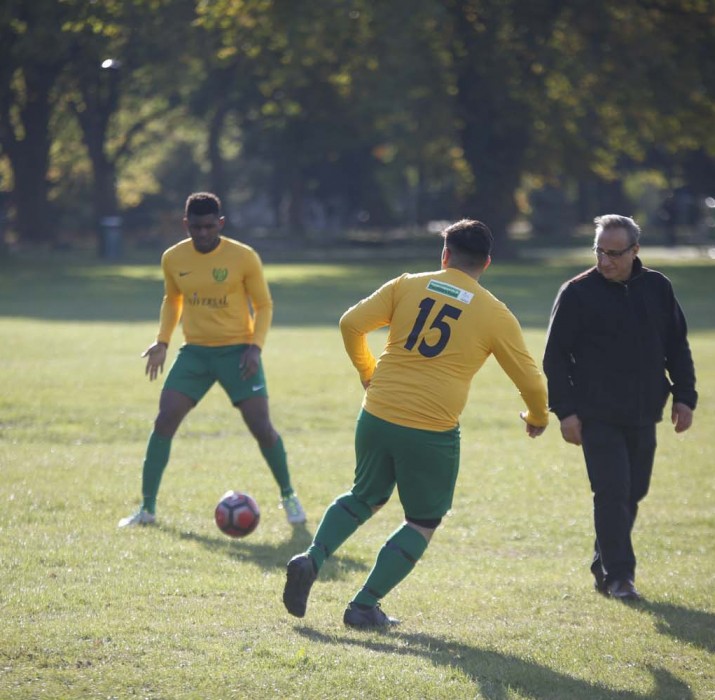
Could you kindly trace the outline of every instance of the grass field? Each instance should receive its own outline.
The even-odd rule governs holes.
[[[384,609],[404,622],[389,633],[360,633],[342,627],[342,611],[369,571],[378,548],[402,520],[394,501],[359,531],[322,570],[303,621],[288,616],[280,602],[286,561],[306,546],[325,507],[352,484],[353,427],[363,391],[343,350],[336,323],[343,310],[388,278],[407,269],[428,269],[436,261],[267,265],[276,307],[275,321],[264,354],[274,422],[284,436],[296,486],[310,517],[307,528],[290,528],[277,506],[278,493],[255,445],[221,391],[215,388],[181,428],[161,487],[157,527],[119,532],[115,524],[137,506],[144,448],[156,410],[160,384],[147,382],[139,355],[154,336],[161,293],[158,260],[150,265],[70,264],[68,258],[31,263],[20,259],[0,264],[0,698],[444,698],[621,700],[715,698],[715,492],[713,439],[715,422],[715,263],[657,264],[672,279],[689,319],[701,399],[692,431],[677,437],[666,422],[659,427],[659,449],[651,492],[642,506],[634,537],[643,603],[627,606],[594,594],[588,568],[592,536],[590,495],[580,452],[562,442],[555,424],[537,441],[523,435],[518,395],[491,360],[476,378],[462,424],[462,467],[453,509],[413,574],[384,600]],[[550,304],[560,283],[584,264],[554,261],[528,265],[493,265],[482,281],[521,318],[531,350],[540,359]],[[213,524],[214,505],[228,487],[249,491],[263,508],[259,530],[245,540],[229,540]]]

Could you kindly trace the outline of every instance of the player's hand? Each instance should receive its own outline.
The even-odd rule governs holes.
[[[366,390],[369,388],[371,381],[370,379],[366,380],[361,380],[361,383],[364,389]]]
[[[568,443],[578,446],[582,445],[582,424],[579,418],[575,413],[563,419],[560,423],[561,433],[564,440]]]
[[[693,412],[691,408],[685,404],[677,402],[673,402],[672,408],[671,419],[676,433],[680,433],[686,431],[691,427],[693,419]]]
[[[526,416],[527,416],[526,412],[520,412],[520,417],[526,424],[526,432],[529,437],[534,438],[538,437],[543,434],[547,426],[536,426],[532,424],[528,423]]]
[[[145,371],[145,375],[149,376],[150,381],[155,380],[159,373],[163,373],[163,368],[165,363],[167,351],[167,346],[163,343],[155,342],[142,353],[141,357],[146,357],[147,361]]]
[[[245,380],[255,375],[258,371],[260,364],[261,348],[258,346],[253,344],[248,346],[243,355],[240,362],[241,379]]]

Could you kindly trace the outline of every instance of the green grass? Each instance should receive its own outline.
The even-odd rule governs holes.
[[[253,441],[219,389],[214,389],[181,427],[160,492],[158,527],[118,532],[116,522],[138,504],[141,463],[161,384],[146,381],[140,353],[154,337],[161,285],[157,267],[16,262],[0,269],[0,698],[409,698],[568,699],[715,698],[714,506],[713,447],[715,368],[715,264],[655,265],[671,277],[689,318],[702,400],[691,432],[677,437],[666,422],[659,427],[659,449],[651,492],[642,505],[635,536],[643,603],[627,607],[594,594],[587,566],[592,536],[589,493],[581,454],[562,442],[554,423],[539,441],[525,438],[518,416],[520,399],[492,360],[476,378],[463,420],[462,467],[453,509],[414,572],[383,603],[403,624],[391,633],[359,633],[342,627],[342,609],[363,581],[383,540],[402,520],[394,501],[355,535],[323,569],[303,621],[288,617],[280,601],[286,560],[306,546],[325,507],[352,483],[354,422],[363,392],[343,350],[336,323],[342,310],[402,269],[424,269],[433,262],[269,265],[267,271],[276,303],[275,322],[264,354],[274,420],[288,448],[294,480],[309,515],[308,529],[291,529],[277,508],[277,491]],[[581,264],[494,265],[483,282],[519,314],[534,355],[540,358],[549,308],[559,284]],[[230,541],[213,524],[214,504],[228,487],[248,490],[262,506],[262,523],[248,539]]]

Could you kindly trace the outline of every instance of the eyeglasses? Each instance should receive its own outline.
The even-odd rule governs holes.
[[[635,244],[632,244],[627,247],[621,250],[605,250],[594,245],[593,250],[596,256],[599,257],[605,256],[612,260],[617,259],[621,257],[635,246]]]

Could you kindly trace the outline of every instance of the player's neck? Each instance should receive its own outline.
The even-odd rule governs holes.
[[[461,272],[471,277],[476,281],[479,281],[479,279],[484,270],[483,268],[466,267],[454,265],[448,265],[443,269],[450,270],[456,270]]]

